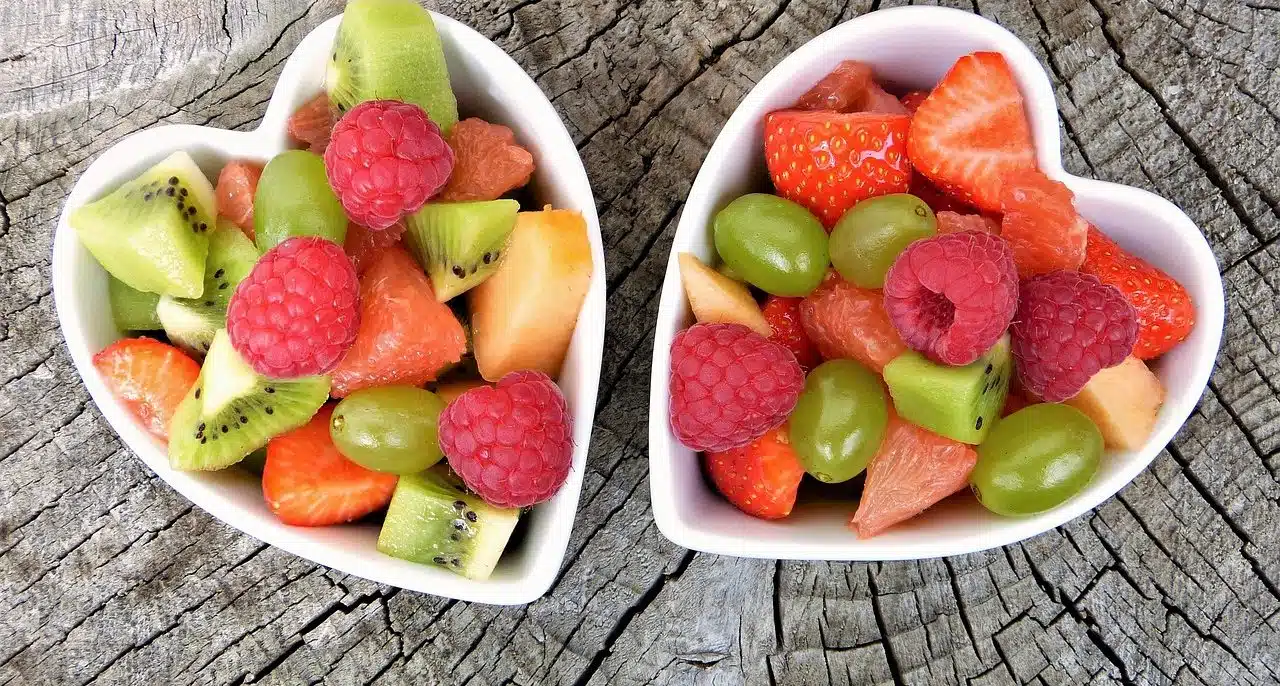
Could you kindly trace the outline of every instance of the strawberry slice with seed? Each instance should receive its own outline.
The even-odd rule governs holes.
[[[997,52],[977,52],[960,58],[917,109],[911,121],[908,149],[910,160],[915,169],[949,194],[987,212],[1000,212],[1001,181],[1009,173],[1036,168],[1035,149],[1020,90],[1007,61]]]

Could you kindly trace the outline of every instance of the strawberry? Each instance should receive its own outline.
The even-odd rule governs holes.
[[[800,312],[801,298],[791,298],[769,295],[762,309],[765,320],[769,323],[773,334],[768,337],[790,350],[795,356],[798,363],[807,372],[821,362],[817,350],[805,331]]]
[[[1001,181],[1010,172],[1036,168],[1035,150],[1020,91],[1008,64],[1002,55],[992,52],[977,52],[960,58],[918,108],[912,118],[908,146],[911,164],[941,189],[985,211],[1000,212]]]
[[[765,117],[765,146],[766,162],[775,187],[782,196],[804,206],[817,215],[828,229],[832,228],[844,212],[858,202],[869,197],[908,191],[912,170],[906,158],[907,142],[906,137],[911,121],[907,115],[897,114],[783,110],[770,113]]]
[[[1086,254],[1081,270],[1118,289],[1137,311],[1138,334],[1132,355],[1144,360],[1159,357],[1186,338],[1195,325],[1195,308],[1189,294],[1181,284],[1160,269],[1127,252],[1095,227],[1090,224],[1087,235]]]
[[[130,338],[116,341],[93,356],[93,364],[114,396],[123,403],[150,433],[163,440],[167,440],[169,423],[177,407],[197,380],[200,371],[197,363],[177,348],[150,338]]]
[[[866,480],[857,511],[849,523],[859,538],[868,538],[916,515],[937,502],[964,488],[977,460],[977,454],[973,447],[935,434],[899,418],[891,413],[883,440],[877,452],[868,463]]]
[[[909,192],[924,201],[935,213],[939,212],[948,211],[964,214],[970,214],[979,212],[976,208],[949,195],[935,185],[920,173],[912,175]]]
[[[284,523],[299,526],[322,526],[352,521],[385,507],[389,503],[397,483],[397,475],[368,470],[344,457],[331,441],[329,425],[333,407],[325,406],[306,425],[272,439],[268,444],[266,461],[262,476],[263,495],[270,510]]]
[[[1011,388],[1006,398],[1006,400],[1000,414],[1002,418],[1020,410],[1026,407],[1036,403],[1025,396],[1021,391]]]
[[[707,471],[719,492],[736,507],[750,515],[766,519],[778,519],[789,515],[794,505],[799,484],[805,473],[794,450],[790,445],[787,427],[783,425],[770,431],[746,446],[721,452],[707,452],[706,457]]]
[[[914,114],[921,104],[929,95],[929,91],[923,91],[917,90],[906,93],[900,100],[902,105],[909,113]]]

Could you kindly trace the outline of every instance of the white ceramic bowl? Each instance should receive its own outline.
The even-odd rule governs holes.
[[[163,479],[206,511],[251,536],[323,565],[385,584],[464,600],[500,604],[521,604],[545,594],[559,571],[575,515],[592,426],[601,360],[605,317],[604,259],[598,219],[587,176],[572,140],[546,97],[515,61],[483,36],[454,20],[434,14],[461,112],[510,126],[521,143],[533,153],[537,166],[532,185],[537,203],[581,211],[588,223],[594,263],[593,277],[559,382],[573,413],[575,449],[570,477],[557,496],[528,513],[525,537],[505,552],[494,574],[486,581],[472,581],[441,569],[395,559],[375,552],[376,525],[300,528],[282,524],[266,509],[258,480],[237,470],[209,473],[180,472],[169,468],[164,444],[151,437],[113,397],[90,362],[93,354],[120,336],[111,321],[106,292],[106,275],[67,224],[68,211],[100,196],[176,150],[187,150],[212,180],[223,163],[235,158],[265,161],[288,147],[285,123],[290,113],[320,91],[340,16],[325,22],[307,35],[286,63],[260,126],[251,133],[192,126],[163,126],[132,134],[106,151],[88,167],[71,192],[59,222],[54,244],[53,271],[54,293],[61,327],[73,359],[95,403],[129,448]]]
[[[658,528],[672,541],[692,549],[739,556],[794,559],[853,560],[914,559],[961,554],[1016,542],[1053,528],[1093,508],[1127,484],[1166,445],[1196,405],[1213,367],[1223,325],[1223,290],[1216,262],[1201,232],[1185,214],[1169,202],[1143,190],[1067,175],[1061,165],[1057,110],[1049,80],[1033,53],[1013,35],[986,19],[959,11],[934,7],[906,7],[873,12],[845,23],[811,40],[768,73],[744,99],[714,143],[692,187],[674,239],[659,310],[652,368],[650,423],[650,463],[652,498]],[[1027,518],[1005,518],[989,513],[968,495],[950,498],[904,524],[868,540],[858,540],[845,525],[856,506],[856,498],[835,502],[802,502],[790,518],[773,523],[742,514],[709,488],[701,476],[697,455],[674,440],[668,421],[669,348],[675,333],[693,322],[674,256],[688,250],[707,260],[715,254],[709,225],[716,211],[742,193],[770,189],[762,149],[762,119],[767,112],[787,107],[842,59],[857,59],[873,64],[878,78],[900,88],[931,88],[960,56],[978,50],[1002,52],[1011,64],[1024,95],[1042,169],[1074,190],[1079,211],[1125,247],[1167,271],[1189,290],[1197,306],[1198,324],[1190,337],[1153,367],[1169,392],[1152,437],[1139,452],[1109,452],[1091,484],[1071,500],[1047,512]]]

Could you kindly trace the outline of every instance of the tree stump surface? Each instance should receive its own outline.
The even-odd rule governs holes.
[[[691,181],[720,127],[752,84],[789,52],[836,23],[895,2],[859,0],[444,0],[435,8],[476,28],[512,54],[553,100],[581,151],[598,200],[606,244],[609,314],[599,411],[577,520],[559,579],[547,596],[525,607],[497,608],[402,591],[318,567],[225,526],[177,494],[125,449],[90,400],[64,348],[51,294],[50,259],[56,217],[75,179],[98,153],[131,132],[166,122],[250,129],[260,119],[284,61],[307,31],[341,10],[341,0],[197,0],[189,5],[150,0],[34,1],[0,6],[0,438],[0,684],[180,684],[779,684],[1274,684],[1280,681],[1280,325],[1277,320],[1280,214],[1280,5],[1271,0],[980,0],[952,3],[996,20],[1026,41],[1050,70],[1063,118],[1064,162],[1070,172],[1153,190],[1184,208],[1205,232],[1222,268],[1229,304],[1224,343],[1208,391],[1172,444],[1122,492],[1086,516],[1021,544],[962,557],[883,564],[774,562],[695,554],[666,541],[653,524],[647,481],[646,412],[653,322],[672,235]]]

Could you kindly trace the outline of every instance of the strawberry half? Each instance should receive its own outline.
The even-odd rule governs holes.
[[[1086,255],[1080,270],[1118,289],[1137,311],[1138,334],[1132,355],[1144,360],[1159,357],[1185,339],[1194,327],[1196,318],[1194,304],[1189,294],[1181,284],[1160,269],[1127,252],[1095,227],[1089,225],[1087,235]]]
[[[870,538],[892,526],[915,516],[937,502],[964,488],[978,458],[974,447],[937,435],[891,414],[881,446],[868,463],[866,481],[857,511],[849,523],[859,538]]]
[[[822,361],[815,346],[810,340],[804,328],[800,308],[803,298],[792,298],[769,295],[762,309],[764,317],[770,326],[772,333],[769,338],[790,350],[795,356],[797,361],[806,373]]]
[[[1008,173],[1036,167],[1035,151],[1021,93],[1008,64],[1002,55],[992,52],[977,52],[960,58],[917,109],[911,121],[908,149],[911,165],[944,191],[985,211],[996,212],[1000,210],[1001,180]]]
[[[199,377],[199,365],[177,348],[149,338],[130,338],[116,341],[93,356],[93,364],[114,396],[123,403],[150,433],[167,441],[169,424],[175,410]]]
[[[334,407],[326,405],[306,425],[272,439],[268,444],[266,461],[262,476],[263,494],[269,508],[283,523],[299,526],[322,526],[352,521],[385,507],[390,501],[398,480],[396,475],[368,470],[344,457],[331,441],[329,423]]]
[[[911,177],[911,166],[907,159],[907,134],[912,120],[906,114],[850,113],[815,111],[782,110],[770,113],[765,117],[765,146],[766,162],[775,187],[782,196],[806,207],[816,215],[829,230],[850,207],[865,198],[908,191]]]
[[[766,519],[778,519],[789,515],[794,505],[798,488],[805,471],[791,445],[785,424],[768,432],[753,442],[743,447],[721,452],[707,452],[706,459],[708,472],[717,489],[733,505],[747,514]]]

